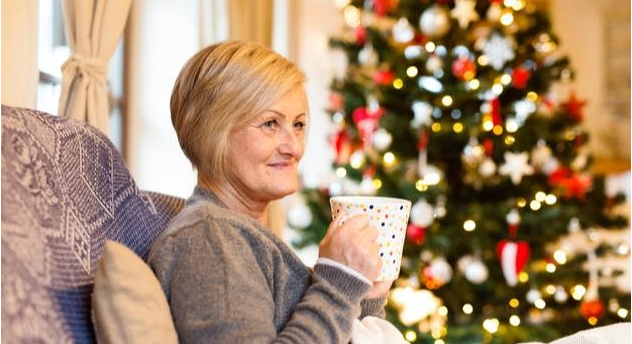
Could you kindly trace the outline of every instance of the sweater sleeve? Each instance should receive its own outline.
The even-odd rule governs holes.
[[[385,318],[385,312],[384,308],[386,301],[386,296],[378,298],[368,299],[362,300],[361,305],[361,311],[360,320],[367,316],[372,316],[380,318]],[[372,285],[372,282],[358,272],[352,269],[332,260],[321,257],[317,259],[317,264],[323,264],[335,267],[337,267],[345,272],[354,276],[363,281],[368,285]]]
[[[353,319],[360,313],[360,301],[370,287],[360,280],[334,267],[319,264],[315,267],[311,284],[304,293],[287,322],[277,331],[273,323],[275,302],[268,279],[259,267],[261,256],[255,254],[241,237],[228,235],[225,231],[214,231],[210,235],[208,228],[196,227],[179,230],[178,234],[162,238],[152,250],[148,261],[157,276],[169,301],[180,343],[347,343],[350,338]]]
[[[385,312],[384,308],[386,301],[386,296],[378,298],[368,299],[362,300],[361,305],[361,311],[360,320],[367,316],[372,316],[384,319],[385,317]]]

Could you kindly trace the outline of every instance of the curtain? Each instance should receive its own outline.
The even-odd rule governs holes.
[[[63,5],[66,34],[71,52],[71,56],[62,66],[62,88],[58,114],[86,121],[107,134],[109,130],[109,108],[107,84],[107,74],[109,61],[123,32],[130,7],[131,0],[64,0]]]
[[[268,47],[272,47],[272,42],[273,0],[228,0],[229,24],[229,38],[259,43]]]

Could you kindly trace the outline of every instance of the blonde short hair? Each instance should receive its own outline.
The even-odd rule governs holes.
[[[259,44],[234,41],[229,41],[209,46],[195,54],[182,68],[172,91],[170,105],[172,122],[182,150],[200,174],[212,180],[223,179],[227,172],[229,136],[232,129],[253,119],[281,97],[297,87],[303,87],[305,75],[295,64],[269,49]]]

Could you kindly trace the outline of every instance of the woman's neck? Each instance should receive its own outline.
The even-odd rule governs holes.
[[[214,183],[210,183],[206,178],[198,177],[198,186],[207,189],[217,196],[221,202],[225,204],[230,209],[236,211],[256,220],[263,226],[267,226],[267,209],[269,202],[253,200],[228,183],[222,183],[222,185],[218,185]]]

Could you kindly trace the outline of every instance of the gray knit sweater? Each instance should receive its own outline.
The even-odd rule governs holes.
[[[355,317],[370,315],[383,317],[384,298],[360,301],[371,286],[359,279],[333,266],[317,264],[311,272],[284,242],[254,220],[228,209],[213,195],[205,189],[196,188],[183,210],[172,222],[160,238],[153,244],[148,261],[158,278],[169,302],[180,343],[347,343],[350,339],[352,322]]]

